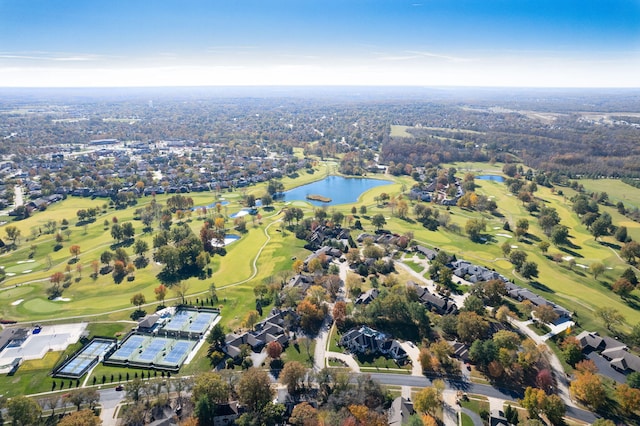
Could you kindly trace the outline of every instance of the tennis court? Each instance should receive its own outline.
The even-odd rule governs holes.
[[[166,350],[167,347],[170,341],[167,339],[159,338],[155,338],[150,341],[148,345],[144,350],[138,357],[137,360],[141,362],[146,362],[151,363],[157,358],[161,351]]]
[[[177,311],[163,328],[164,330],[177,332],[181,331],[200,334],[205,332],[210,325],[211,325],[218,315],[218,314],[210,312],[200,312],[190,309],[183,309]]]
[[[85,374],[89,367],[108,351],[115,344],[115,340],[94,339],[94,340],[75,354],[73,358],[62,366],[55,374],[56,376],[73,377],[80,377]]]
[[[113,354],[111,358],[122,359],[127,359],[131,358],[134,352],[140,348],[141,348],[144,342],[147,337],[140,335],[132,335],[127,339],[117,351]]]
[[[133,334],[107,359],[110,364],[124,365],[132,363],[141,366],[143,365],[161,367],[165,365],[172,368],[180,367],[196,344],[194,341],[138,334]]]
[[[163,363],[173,365],[180,365],[192,349],[194,343],[190,341],[178,341],[173,347],[169,353],[163,358]]]

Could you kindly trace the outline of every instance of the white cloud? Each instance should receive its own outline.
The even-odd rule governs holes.
[[[302,64],[293,58],[285,63],[263,63],[232,66],[214,65],[139,66],[119,67],[81,67],[71,62],[65,66],[26,66],[0,67],[0,84],[4,86],[24,87],[107,87],[130,86],[265,85],[337,85],[444,86],[569,87],[640,87],[640,78],[637,72],[640,67],[640,57],[603,61],[521,57],[515,56],[476,59],[471,62],[457,61],[425,62],[382,61],[369,58],[351,62],[327,61]]]
[[[11,60],[54,62],[85,62],[96,61],[106,59],[104,55],[90,54],[77,54],[57,52],[0,52],[0,59]]]

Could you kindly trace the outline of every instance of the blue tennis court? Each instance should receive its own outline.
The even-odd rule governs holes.
[[[124,343],[113,355],[113,357],[118,358],[126,359],[131,357],[134,352],[141,347],[146,337],[139,335],[131,335]]]
[[[182,331],[194,333],[204,333],[217,316],[217,313],[205,312],[200,312],[193,310],[181,310],[176,312],[163,329],[169,331]]]
[[[189,325],[188,331],[196,333],[204,333],[211,323],[215,319],[216,315],[211,313],[205,313],[203,312],[198,314],[194,321]]]
[[[105,354],[115,343],[115,341],[103,340],[96,339],[83,348],[68,362],[59,370],[55,373],[57,374],[74,377],[75,376],[79,377],[83,375],[88,367],[99,357]]]
[[[140,355],[137,359],[138,361],[147,362],[151,362],[155,360],[159,353],[165,349],[169,342],[167,339],[156,338],[151,341],[147,347]]]
[[[189,341],[178,341],[174,346],[170,352],[166,355],[162,361],[162,363],[178,365],[186,356],[191,350],[193,343]]]
[[[172,331],[180,331],[184,329],[185,325],[189,320],[191,315],[195,313],[192,311],[177,311],[168,323],[164,327],[164,329]]]

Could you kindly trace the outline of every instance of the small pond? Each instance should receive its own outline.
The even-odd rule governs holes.
[[[336,205],[356,202],[362,193],[372,188],[389,184],[393,181],[365,178],[347,178],[339,176],[327,176],[329,177],[316,182],[298,187],[288,191],[284,192],[283,196],[285,201],[303,200],[317,206]],[[319,196],[330,198],[331,202],[324,202],[306,199],[308,195],[321,195]]]
[[[476,176],[476,179],[482,180],[486,180],[498,182],[504,182],[505,180],[506,179],[502,176],[498,175],[478,175],[480,176]]]

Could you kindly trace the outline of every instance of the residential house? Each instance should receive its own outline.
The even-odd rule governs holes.
[[[409,400],[401,396],[394,399],[388,412],[388,422],[389,426],[399,426],[407,423],[411,415],[415,414],[415,411],[413,407],[413,403]]]
[[[363,326],[358,329],[353,329],[344,334],[339,341],[339,345],[346,348],[352,352],[357,353],[379,353],[383,355],[388,356],[395,360],[399,364],[403,364],[407,362],[408,355],[401,346],[398,341],[391,339],[385,334],[366,326]]]
[[[377,288],[373,288],[363,293],[355,300],[354,304],[357,305],[367,305],[372,302],[375,298],[377,298],[379,294],[379,290]]]
[[[433,250],[434,249],[427,248],[421,245],[418,245],[414,247],[414,251],[422,254],[423,255],[430,261],[434,260],[437,255],[437,251]]]
[[[585,331],[576,336],[584,352],[599,351],[601,356],[608,361],[611,367],[625,374],[633,372],[640,372],[640,357],[629,352],[629,348],[621,342],[608,336],[601,337],[595,332]]]
[[[448,298],[444,298],[431,293],[429,291],[426,287],[423,287],[412,281],[408,281],[407,285],[415,289],[417,295],[420,302],[430,310],[435,312],[440,315],[453,314],[457,312],[458,308],[454,301]]]

